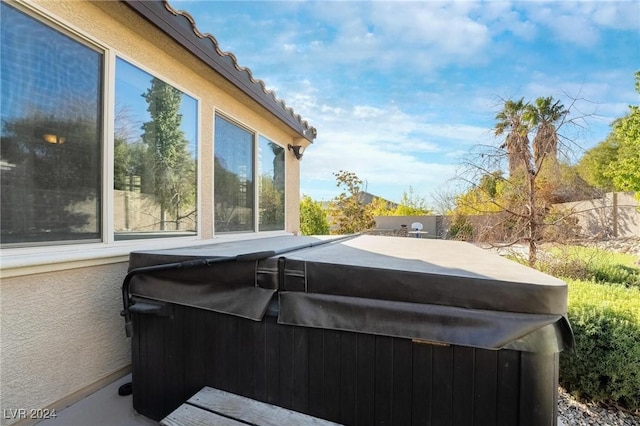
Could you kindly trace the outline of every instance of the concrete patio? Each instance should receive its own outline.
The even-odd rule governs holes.
[[[118,388],[122,385],[131,381],[131,375],[129,374],[72,405],[58,412],[56,419],[50,419],[39,422],[38,426],[149,426],[158,425],[158,423],[136,413],[133,408],[131,395],[123,396],[118,396]]]

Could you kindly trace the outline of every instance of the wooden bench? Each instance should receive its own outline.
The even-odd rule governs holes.
[[[203,426],[207,425],[224,426],[245,426],[249,425],[264,426],[302,426],[306,425],[321,426],[334,426],[338,424],[301,413],[209,387],[205,387],[162,420],[160,424],[164,426]]]

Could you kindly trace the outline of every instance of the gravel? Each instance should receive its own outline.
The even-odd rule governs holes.
[[[592,403],[583,403],[578,401],[573,398],[563,389],[559,387],[558,410],[558,426],[640,426],[640,416],[629,413],[619,409],[605,408]]]

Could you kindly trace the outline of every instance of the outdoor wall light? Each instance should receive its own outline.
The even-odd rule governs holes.
[[[42,139],[46,142],[52,144],[62,144],[65,142],[65,138],[54,134],[43,134]]]
[[[299,145],[295,145],[288,144],[288,150],[293,152],[294,156],[299,160],[302,158],[304,150],[304,147]]]

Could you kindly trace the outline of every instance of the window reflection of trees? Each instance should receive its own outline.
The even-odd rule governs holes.
[[[99,238],[99,168],[100,156],[95,142],[98,138],[95,120],[80,119],[67,120],[35,114],[30,116],[4,121],[2,127],[2,242],[7,243]]]
[[[2,15],[0,60],[2,89],[0,160],[1,208],[1,244],[20,244],[82,240],[98,240],[101,235],[101,119],[102,54],[33,18],[2,2],[0,6]]]
[[[123,239],[147,236],[166,236],[168,231],[182,235],[186,232],[193,234],[196,229],[197,199],[197,165],[195,141],[189,141],[186,134],[189,128],[195,135],[196,117],[189,114],[184,118],[180,108],[186,105],[188,111],[196,111],[195,100],[172,86],[119,59],[117,66],[116,110],[114,149],[114,188],[116,192],[116,239]]]
[[[284,203],[285,194],[284,187],[285,178],[284,171],[284,149],[280,146],[264,138],[260,138],[261,159],[260,160],[261,168],[259,185],[260,215],[259,230],[263,231],[274,230],[284,230],[284,225],[285,206]]]
[[[215,127],[214,186],[214,206],[215,228],[216,232],[227,232],[250,231],[254,230],[254,195],[253,146],[254,135],[240,127],[219,116],[215,117]]]

